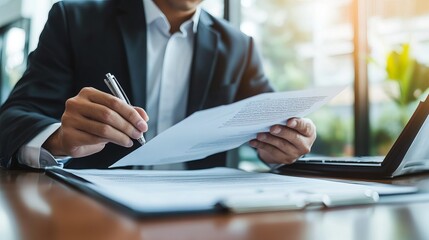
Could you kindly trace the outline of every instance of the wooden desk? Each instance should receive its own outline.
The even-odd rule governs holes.
[[[375,239],[379,240],[402,239],[429,239],[429,201],[393,204],[338,208],[334,209],[235,215],[215,215],[187,216],[139,220],[134,219],[71,188],[39,172],[10,171],[0,170],[0,239],[75,239],[197,239],[327,239],[331,240],[340,239]],[[391,181],[396,184],[414,184],[429,192],[429,175],[420,175],[415,177],[398,179]]]

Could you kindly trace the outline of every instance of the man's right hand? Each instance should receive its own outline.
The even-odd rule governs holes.
[[[126,147],[130,147],[134,144],[131,139],[138,139],[148,129],[147,122],[149,119],[146,113],[142,108],[130,106],[126,103],[118,98],[93,88],[87,87],[81,90],[78,95],[67,100],[65,106],[65,111],[62,116],[61,121],[61,127],[48,138],[42,146],[54,155],[64,155],[74,157],[84,157],[98,152],[102,150],[108,142],[111,142]]]

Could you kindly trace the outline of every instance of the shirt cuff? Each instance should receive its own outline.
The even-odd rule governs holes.
[[[20,148],[17,155],[19,163],[33,168],[42,169],[48,167],[58,166],[61,167],[63,166],[63,160],[69,157],[61,158],[56,158],[50,153],[46,149],[42,148],[43,143],[61,126],[61,123],[56,123],[51,125],[50,125],[45,129],[41,132],[29,142]]]

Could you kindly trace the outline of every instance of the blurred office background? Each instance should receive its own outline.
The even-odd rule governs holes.
[[[226,19],[245,33],[255,38],[268,76],[277,90],[282,91],[334,85],[349,85],[347,89],[327,106],[310,116],[317,125],[318,138],[311,153],[315,154],[338,156],[361,155],[382,155],[386,153],[395,140],[419,99],[426,95],[429,84],[429,71],[426,71],[429,63],[429,1],[425,0],[246,0],[203,0],[203,7],[214,15]],[[43,28],[49,9],[56,0],[0,0],[0,99],[3,103],[13,86],[25,70],[27,55],[37,46],[38,36]],[[255,153],[244,145],[239,151],[242,168],[252,168],[252,163],[257,163]],[[397,83],[401,80],[406,81],[422,81],[417,89],[406,88],[407,92]]]

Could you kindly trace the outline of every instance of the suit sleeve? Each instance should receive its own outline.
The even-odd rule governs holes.
[[[33,138],[49,125],[59,122],[64,109],[65,100],[71,97],[73,91],[72,76],[72,49],[68,32],[66,12],[63,3],[59,2],[53,6],[49,14],[48,20],[40,37],[37,49],[29,55],[28,66],[23,76],[16,85],[8,99],[0,109],[0,125],[2,129],[0,132],[0,158],[2,167],[13,167],[17,162],[15,158],[18,149]]]

